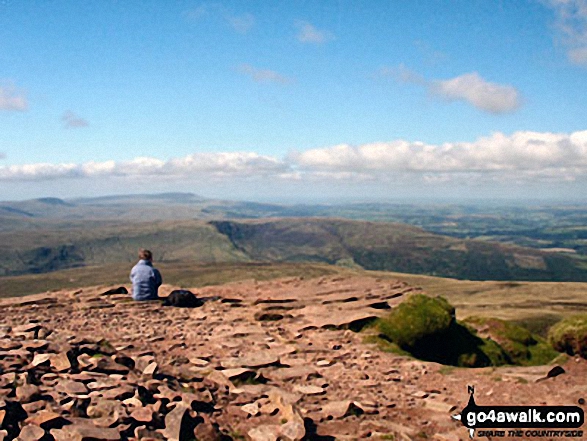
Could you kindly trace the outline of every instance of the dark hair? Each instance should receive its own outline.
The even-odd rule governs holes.
[[[144,249],[140,249],[138,254],[140,259],[143,260],[152,260],[152,252],[149,250]]]

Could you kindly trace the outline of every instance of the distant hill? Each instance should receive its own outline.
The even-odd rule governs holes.
[[[587,264],[581,256],[543,252],[533,249],[482,241],[453,238],[427,232],[420,228],[398,223],[358,221],[322,218],[289,218],[283,219],[243,220],[130,222],[123,219],[116,221],[47,221],[30,220],[29,228],[18,228],[0,231],[0,276],[41,273],[63,269],[120,262],[125,265],[134,261],[139,247],[147,247],[154,251],[156,260],[168,262],[190,261],[204,263],[235,262],[319,262],[354,268],[412,273],[478,280],[587,281]]]
[[[429,233],[419,228],[401,224],[330,219],[280,219],[237,222],[233,221],[215,221],[211,222],[221,233],[227,236],[236,248],[252,260],[269,261],[314,261],[348,265],[358,265],[364,269],[422,274],[476,280],[587,281],[587,266],[585,260],[562,254],[546,253],[533,249],[473,240],[465,240]]]

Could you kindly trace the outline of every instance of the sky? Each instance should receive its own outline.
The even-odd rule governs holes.
[[[115,194],[185,191],[216,198],[270,201],[501,199],[587,200],[587,0],[321,1],[228,1],[0,0],[0,201],[50,196],[66,198]]]

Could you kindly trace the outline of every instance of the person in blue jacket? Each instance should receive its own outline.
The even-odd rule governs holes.
[[[139,262],[131,269],[130,278],[133,286],[132,291],[132,298],[137,301],[150,300],[158,300],[158,289],[162,283],[162,278],[160,273],[157,269],[153,267],[152,262],[153,257],[151,251],[142,248],[139,252]]]

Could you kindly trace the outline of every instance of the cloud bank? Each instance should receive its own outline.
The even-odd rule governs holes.
[[[165,161],[150,157],[139,157],[129,161],[115,161],[76,163],[41,163],[0,166],[0,181],[41,181],[72,178],[99,178],[120,177],[128,179],[172,180],[185,179],[211,179],[225,181],[265,178],[296,182],[305,181],[385,182],[407,176],[419,182],[448,182],[462,178],[493,181],[524,180],[530,182],[538,180],[571,181],[587,177],[587,130],[568,134],[518,131],[510,135],[496,133],[473,141],[438,144],[400,140],[366,144],[355,146],[344,144],[291,153],[283,158],[248,152],[199,153]]]

